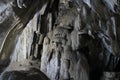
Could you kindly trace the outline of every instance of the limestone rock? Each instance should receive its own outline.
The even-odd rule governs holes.
[[[2,80],[10,80],[22,79],[20,77],[25,80],[29,80],[35,77],[39,78],[43,80],[48,80],[46,79],[42,79],[43,73],[51,80],[101,80],[101,79],[105,80],[109,80],[120,79],[119,75],[120,69],[120,11],[120,0],[34,0],[0,0],[0,74],[3,74]],[[34,71],[28,70],[33,67],[42,71],[42,72],[38,71]],[[32,73],[38,73],[34,75]]]
[[[12,71],[3,73],[1,77],[0,78],[2,80],[49,80],[42,72],[38,70],[33,68],[33,69],[28,70],[30,71]]]

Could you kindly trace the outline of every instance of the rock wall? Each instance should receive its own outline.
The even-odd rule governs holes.
[[[10,5],[9,10],[7,9],[1,10],[1,14],[3,13],[7,15],[8,10],[8,17],[1,16],[0,19],[3,19],[0,24],[1,24],[0,30],[2,31],[0,35],[0,40],[5,42],[1,42],[0,44],[2,44],[0,54],[0,72],[4,71],[4,69],[8,66],[11,61],[11,66],[15,61],[15,63],[24,62],[27,60],[33,61],[40,62],[40,64],[34,64],[28,61],[26,68],[31,69],[27,66],[37,66],[42,72],[51,80],[107,80],[120,79],[119,73],[120,69],[120,57],[119,59],[120,53],[120,32],[119,34],[120,26],[119,20],[120,16],[120,0],[35,0],[37,1],[29,0],[13,0],[9,1],[5,1]],[[3,29],[4,27],[4,23],[8,23],[4,20],[10,19],[11,22],[13,18],[13,23],[6,24],[7,28]],[[16,67],[24,66],[24,64],[19,64],[21,65]],[[12,18],[11,14],[14,16]],[[5,6],[0,5],[1,7]],[[10,15],[9,12],[12,12]],[[9,69],[14,70],[8,67]],[[3,3],[5,2],[0,1]]]
[[[30,21],[25,28],[20,34],[18,37],[18,40],[16,44],[14,52],[13,51],[12,61],[21,62],[19,61],[24,61],[25,59],[29,59],[30,57],[31,48],[33,41],[35,31],[36,33],[37,31],[37,16],[38,18],[37,13],[31,21],[30,19]]]

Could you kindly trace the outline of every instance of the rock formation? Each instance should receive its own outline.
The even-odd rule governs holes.
[[[0,80],[19,80],[17,79],[24,80],[62,80],[120,80],[120,57],[120,26],[119,20],[120,18],[120,0],[35,0],[37,1],[31,0],[3,0],[5,1],[0,0],[0,75]]]

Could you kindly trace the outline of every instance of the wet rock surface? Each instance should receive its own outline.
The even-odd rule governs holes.
[[[46,76],[51,80],[119,80],[120,78],[119,74],[120,70],[120,12],[120,0],[35,0],[37,1],[31,0],[5,0],[0,2],[0,67],[1,79],[4,80],[48,80]],[[32,71],[30,68],[36,68]],[[43,74],[46,75],[43,79]],[[41,71],[35,70],[37,69]]]

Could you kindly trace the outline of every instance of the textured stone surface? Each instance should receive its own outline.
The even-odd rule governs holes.
[[[3,73],[1,77],[0,76],[0,80],[49,80],[42,72],[38,70],[33,68],[34,69],[31,69],[27,71],[12,71]]]
[[[24,59],[29,59],[30,57],[31,46],[33,41],[34,32],[38,31],[37,30],[37,13],[31,21],[30,19],[30,21],[26,26],[26,27],[18,37],[18,39],[15,49],[13,53],[14,53],[12,57],[12,61],[17,61],[18,62],[26,60]]]
[[[21,77],[26,80],[30,77],[33,75],[27,76],[22,74],[28,74],[31,67],[34,67],[40,70],[51,80],[110,80],[119,79],[120,63],[120,24],[120,0],[35,0],[37,1],[31,0],[5,0],[0,2],[0,72],[7,72],[3,75],[8,75],[7,80],[12,76],[12,80],[16,80],[14,76]],[[36,77],[41,77],[42,73]],[[11,75],[9,75],[9,70],[10,72]],[[18,70],[25,70],[21,71]]]

